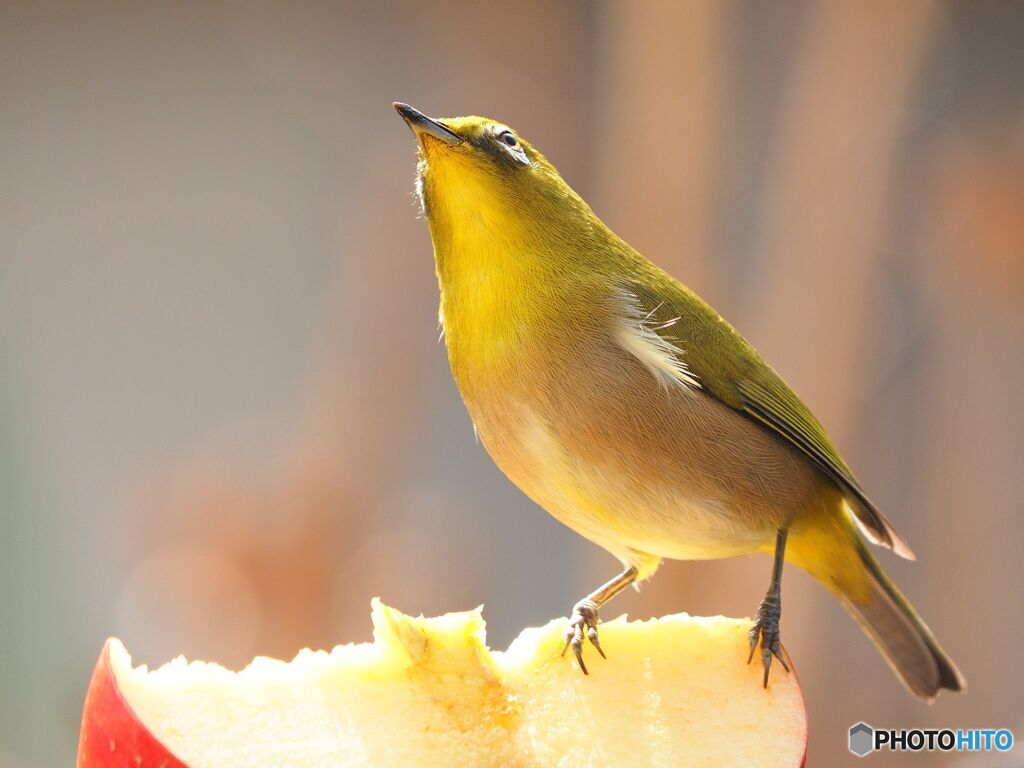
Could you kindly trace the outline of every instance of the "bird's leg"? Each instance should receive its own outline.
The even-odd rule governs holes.
[[[563,657],[568,647],[572,647],[580,667],[584,674],[589,674],[582,656],[584,630],[588,639],[602,657],[606,657],[599,643],[597,627],[599,609],[636,580],[639,571],[634,567],[630,567],[588,595],[574,606],[566,636],[566,641],[561,653]]]
[[[781,614],[781,575],[784,559],[786,542],[788,533],[788,529],[778,529],[771,582],[765,597],[758,609],[756,622],[749,632],[750,650],[748,665],[752,659],[760,637],[761,645],[761,657],[764,670],[763,685],[766,689],[773,655],[779,660],[785,670],[790,671],[782,655],[779,637],[779,630]]]

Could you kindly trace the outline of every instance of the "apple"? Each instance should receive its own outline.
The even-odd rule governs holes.
[[[802,766],[805,758],[807,734],[806,712],[796,675],[774,667],[768,689],[763,689],[760,665],[746,663],[748,620],[680,615],[628,623],[624,617],[601,624],[601,643],[610,658],[602,660],[591,650],[588,677],[583,675],[569,653],[561,658],[565,619],[523,631],[505,653],[487,649],[481,610],[417,619],[373,601],[374,642],[339,646],[329,652],[302,650],[291,663],[259,657],[241,672],[179,658],[157,669],[134,667],[122,643],[111,638],[101,653],[85,702],[78,758],[78,767],[191,768],[246,766],[520,766],[589,765],[616,766]]]
[[[118,655],[126,653],[118,640],[110,639],[105,643],[93,673],[84,704],[77,760],[77,766],[108,766],[112,768],[147,766],[166,768],[187,768],[145,726],[121,694],[111,659],[111,647]]]

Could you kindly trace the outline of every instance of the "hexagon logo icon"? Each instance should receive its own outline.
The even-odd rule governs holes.
[[[849,741],[848,746],[850,752],[859,757],[864,757],[874,750],[873,728],[864,722],[860,722],[850,727],[849,732]]]

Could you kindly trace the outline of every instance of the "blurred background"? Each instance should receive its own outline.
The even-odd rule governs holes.
[[[904,693],[870,643],[825,592],[795,568],[787,571],[784,640],[800,671],[811,716],[811,765],[848,765],[847,726],[1011,727],[1023,738],[1024,473],[1019,466],[1024,413],[1024,10],[1022,2],[768,2],[272,3],[227,1],[190,3],[0,2],[0,767],[71,765],[84,689],[105,636],[120,635],[139,663],[158,664],[181,652],[239,667],[256,653],[290,658],[299,647],[368,640],[371,595],[408,612],[432,614],[485,604],[490,644],[503,649],[522,627],[567,614],[574,601],[618,570],[618,562],[551,520],[507,482],[476,443],[438,342],[436,285],[428,232],[413,202],[414,140],[390,106],[398,98],[436,115],[487,114],[519,128],[625,239],[701,293],[752,340],[817,412],[874,498],[915,546],[917,564],[881,556],[970,680],[969,692],[924,707]],[[764,593],[771,565],[763,559],[667,564],[642,593],[623,596],[605,614],[717,613],[750,616]],[[921,757],[932,765],[1022,765],[1017,757]]]

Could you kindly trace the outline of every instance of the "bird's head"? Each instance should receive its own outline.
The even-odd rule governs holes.
[[[602,226],[585,202],[574,192],[542,154],[510,127],[493,120],[476,116],[436,119],[425,115],[407,104],[395,103],[395,109],[417,136],[420,156],[416,187],[440,259],[443,251],[466,246],[471,248],[485,242],[498,247],[513,239],[521,243],[530,242],[537,238],[548,242],[581,236],[577,230],[593,231],[595,224]]]

